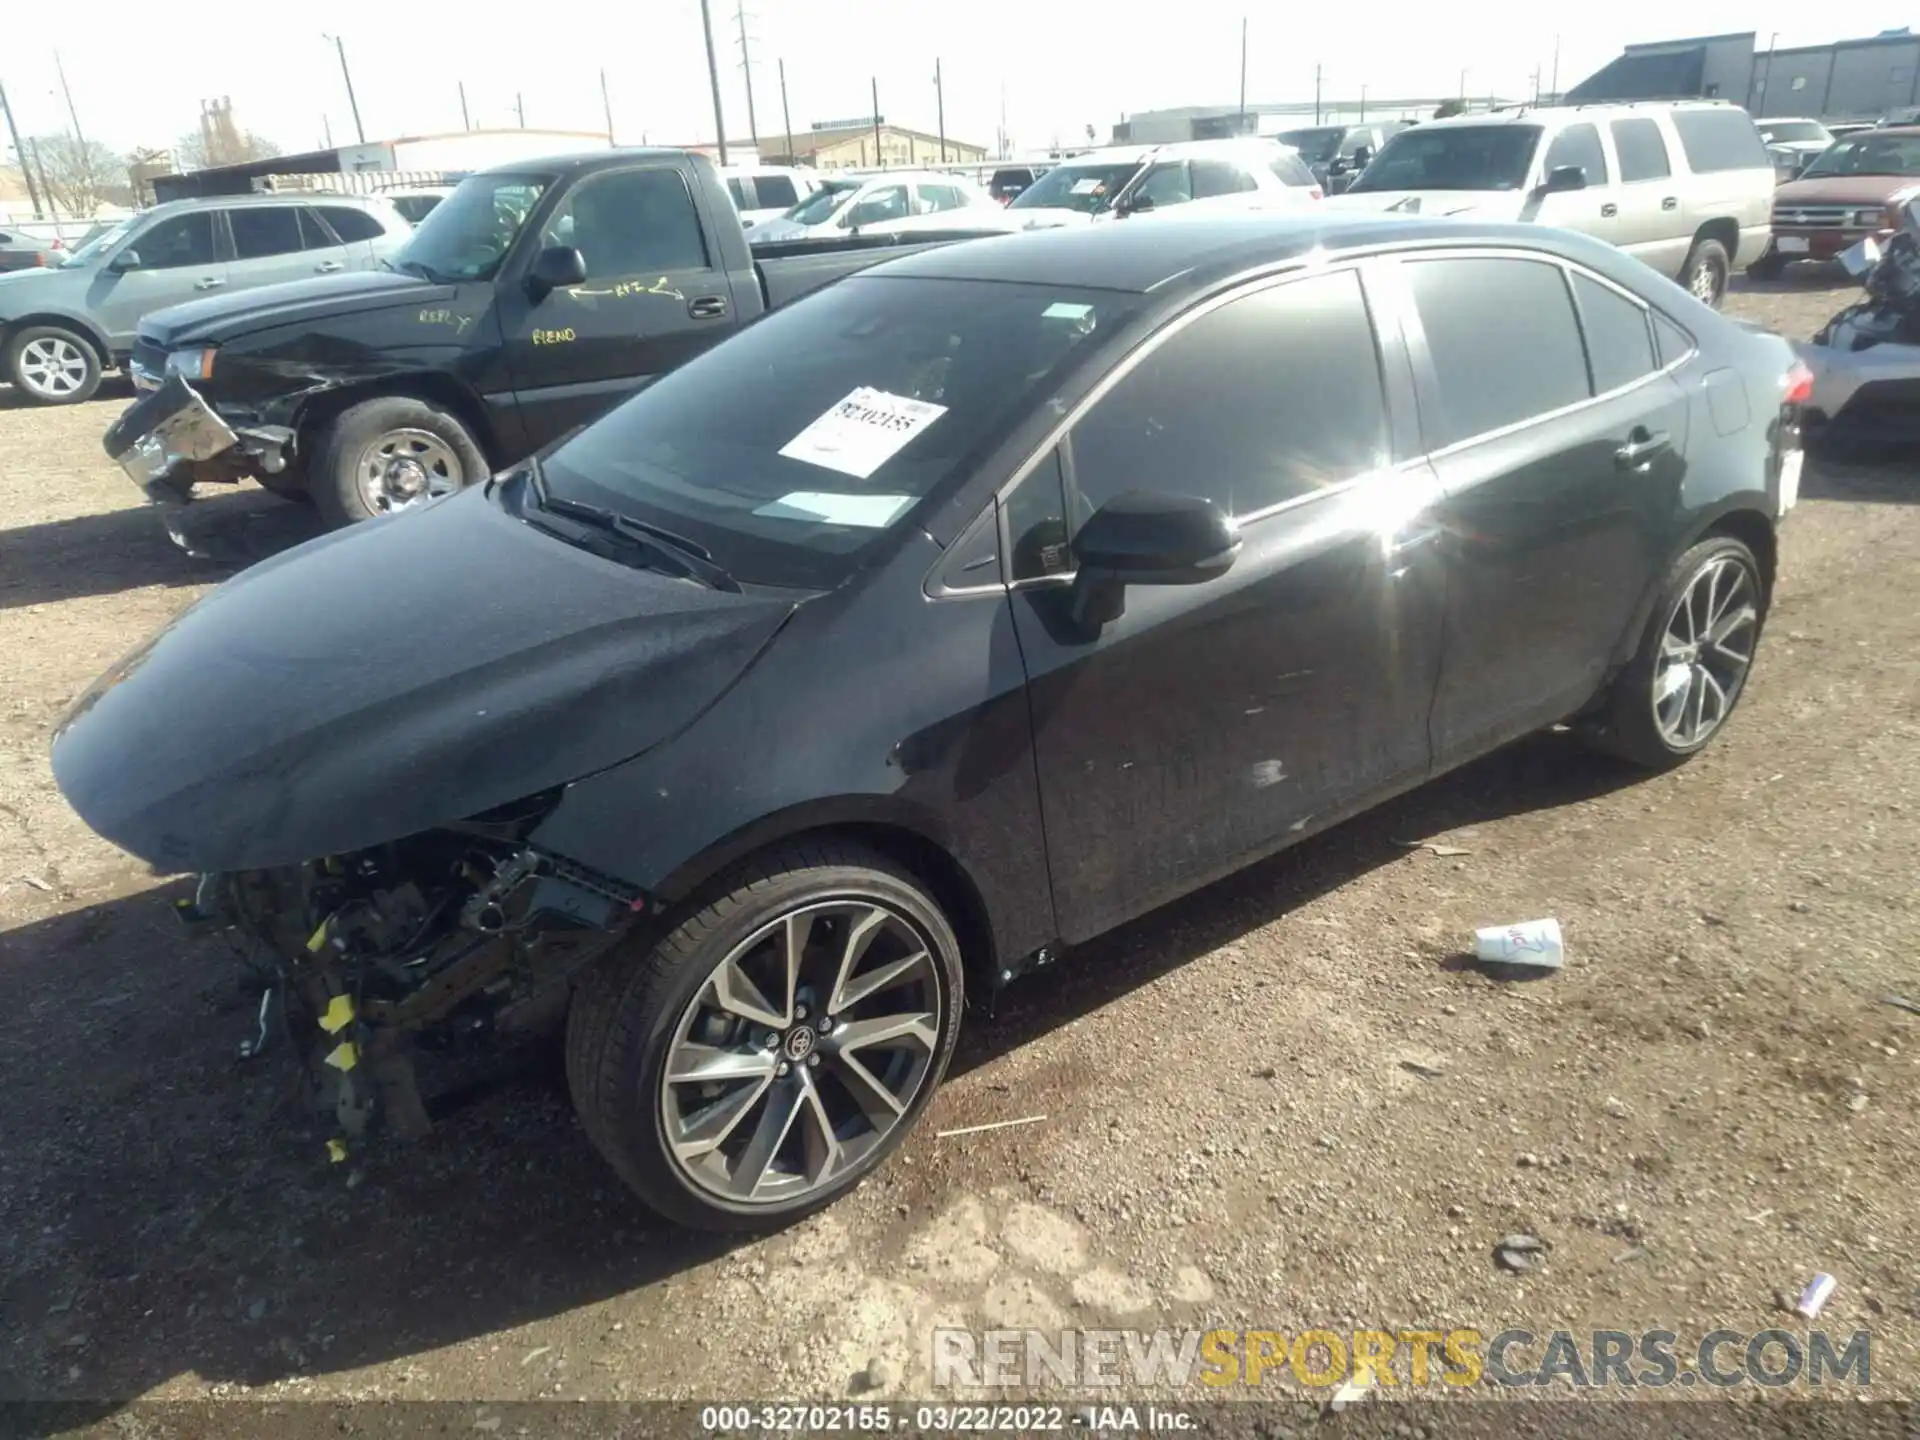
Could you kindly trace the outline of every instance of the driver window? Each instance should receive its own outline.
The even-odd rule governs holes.
[[[142,269],[160,269],[207,265],[215,262],[216,254],[212,211],[202,211],[180,215],[161,222],[134,238],[130,247],[138,254]]]
[[[908,188],[903,185],[891,185],[874,190],[856,204],[849,212],[849,226],[863,226],[906,218],[909,214]]]
[[[1543,177],[1561,166],[1579,166],[1583,171],[1587,186],[1594,187],[1608,183],[1608,169],[1597,129],[1591,124],[1582,123],[1568,126],[1559,133],[1550,145],[1544,165]]]
[[[675,169],[638,169],[608,173],[581,182],[556,208],[543,233],[542,246],[569,246],[582,253],[589,279],[653,276],[668,272],[707,269],[709,264],[703,235],[687,184]]]
[[[1185,161],[1155,166],[1132,195],[1133,204],[1148,200],[1155,209],[1183,203],[1193,199],[1188,174],[1188,168]]]

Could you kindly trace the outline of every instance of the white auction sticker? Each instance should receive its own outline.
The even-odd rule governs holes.
[[[1075,180],[1071,187],[1071,193],[1075,195],[1087,195],[1101,193],[1106,189],[1106,181],[1098,177],[1088,177]]]
[[[761,517],[814,521],[864,528],[884,529],[914,504],[916,496],[895,494],[863,495],[828,492],[791,492],[757,508],[751,513]]]
[[[946,407],[860,386],[801,431],[778,452],[781,456],[806,462],[861,479],[867,478],[946,412]]]

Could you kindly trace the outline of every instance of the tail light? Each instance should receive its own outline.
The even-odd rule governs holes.
[[[1782,404],[1792,406],[1806,405],[1811,398],[1814,386],[1814,376],[1809,367],[1802,361],[1796,361],[1785,377]]]
[[[1324,192],[1321,186],[1315,185],[1310,188],[1309,193],[1310,198],[1317,201],[1324,198]]]

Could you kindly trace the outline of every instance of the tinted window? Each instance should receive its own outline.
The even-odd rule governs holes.
[[[922,184],[917,187],[922,210],[928,212],[939,212],[960,208],[964,203],[962,196],[954,187],[948,185]]]
[[[342,243],[349,243],[380,238],[385,232],[376,218],[366,211],[346,206],[321,206],[319,212]]]
[[[1543,414],[1589,397],[1588,373],[1580,335],[1561,270],[1547,263],[1505,258],[1454,258],[1408,262],[1407,272],[1432,361],[1443,412],[1430,427],[1429,443],[1438,448]]]
[[[542,243],[571,245],[584,256],[589,279],[654,274],[665,271],[705,268],[708,263],[703,235],[689,192],[678,171],[666,169],[617,171],[584,180],[560,202],[548,223]]]
[[[1403,131],[1390,138],[1351,188],[1350,193],[1402,190],[1515,190],[1524,186],[1542,131],[1536,124],[1460,125],[1449,124]]]
[[[322,224],[314,211],[303,208],[297,211],[303,249],[310,250],[332,248],[338,243]]]
[[[1620,179],[1626,183],[1666,177],[1670,174],[1670,163],[1664,139],[1657,122],[1646,117],[1612,121],[1610,126],[1620,168]]]
[[[1585,338],[1595,393],[1604,393],[1631,383],[1658,368],[1646,310],[1614,290],[1575,271],[1571,278]]]
[[[1196,160],[1191,163],[1191,186],[1193,199],[1201,199],[1256,190],[1258,186],[1252,177],[1237,164],[1216,160]]]
[[[782,175],[756,176],[755,189],[760,207],[786,209],[797,203],[798,195],[792,178]]]
[[[1151,169],[1131,196],[1131,203],[1150,202],[1155,208],[1185,203],[1193,198],[1186,164],[1181,162],[1156,166]]]
[[[1654,320],[1659,362],[1662,367],[1675,363],[1694,349],[1694,343],[1688,334],[1656,312]]]
[[[216,255],[212,211],[203,211],[178,216],[162,221],[133,239],[132,247],[138,255],[143,268],[156,269],[206,265],[214,263]]]
[[[853,206],[847,217],[851,226],[866,226],[907,218],[911,211],[907,186],[896,184],[877,188],[869,192]]]
[[[1090,214],[1104,211],[1121,190],[1139,171],[1138,161],[1106,164],[1063,165],[1050,170],[1015,198],[1011,208],[1064,208]]]
[[[1385,408],[1374,336],[1357,275],[1343,271],[1281,285],[1232,301],[1186,325],[1134,367],[1075,428],[1072,439],[1074,475],[1083,514],[1127,490],[1152,489],[1203,494],[1231,513],[1243,516],[1353,478],[1388,460]]]
[[[1282,152],[1273,159],[1270,166],[1272,173],[1285,185],[1298,187],[1310,187],[1317,184],[1310,169],[1299,156]]]
[[[749,189],[746,180],[730,177],[724,183],[736,207],[743,210],[756,208],[753,194]]]
[[[1742,109],[1726,108],[1675,109],[1671,118],[1682,144],[1689,167],[1698,174],[1743,169],[1771,169],[1765,148],[1751,119]]]
[[[302,244],[297,210],[292,207],[267,207],[237,208],[227,212],[237,259],[244,260],[264,258],[300,251]]]
[[[1561,166],[1578,166],[1583,170],[1588,186],[1605,185],[1610,178],[1597,128],[1591,124],[1581,123],[1568,126],[1559,132],[1550,145],[1543,169],[1548,173]]]

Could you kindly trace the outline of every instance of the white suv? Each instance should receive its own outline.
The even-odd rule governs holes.
[[[1010,203],[1005,214],[1019,229],[1047,228],[1179,208],[1182,214],[1234,210],[1294,208],[1320,200],[1323,190],[1295,149],[1270,140],[1237,139],[1094,150],[1060,162]]]
[[[1717,306],[1734,265],[1749,265],[1768,250],[1775,174],[1767,149],[1748,113],[1722,102],[1698,101],[1519,109],[1430,121],[1392,136],[1349,190],[1325,202],[1336,207],[1413,210],[1429,216],[1463,213],[1559,226],[1607,240],[1682,284],[1701,300]]]

